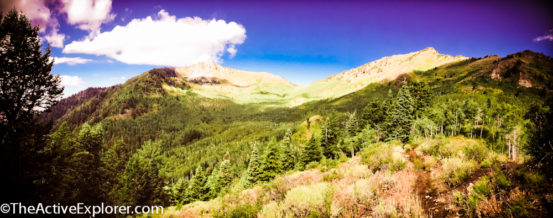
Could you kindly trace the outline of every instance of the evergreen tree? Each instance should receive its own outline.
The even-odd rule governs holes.
[[[325,121],[321,129],[320,147],[322,148],[323,155],[328,158],[334,158],[338,149],[337,146],[339,135],[340,130],[339,123],[335,115],[330,115]]]
[[[230,158],[230,154],[227,152],[225,155],[224,160],[221,162],[220,167],[220,175],[221,185],[222,187],[226,187],[230,185],[232,182],[234,177],[230,167],[231,167]]]
[[[549,177],[553,176],[553,111],[553,102],[550,98],[548,105],[543,105],[546,107],[538,106],[532,106],[525,116],[528,119],[532,121],[527,124],[530,133],[529,136],[529,143],[525,146],[525,150],[532,156],[532,163],[537,166],[544,168],[544,172],[546,172]]]
[[[362,125],[364,128],[367,124],[374,128],[379,129],[380,129],[381,124],[385,121],[386,115],[386,110],[384,106],[385,102],[372,101],[367,104],[367,105],[364,109],[362,115],[361,114]]]
[[[357,113],[355,112],[351,113],[349,113],[348,118],[346,122],[345,131],[348,137],[349,136],[355,136],[360,129],[359,122],[357,118]]]
[[[304,148],[301,154],[301,162],[304,166],[309,163],[312,162],[316,161],[320,161],[322,157],[322,152],[319,144],[319,140],[317,138],[313,136]]]
[[[123,140],[118,140],[102,155],[102,172],[104,175],[105,180],[104,181],[101,188],[103,193],[108,193],[109,197],[108,198],[108,203],[115,203],[117,196],[117,192],[119,188],[118,178],[124,173],[125,167],[130,155],[129,147],[125,144]]]
[[[207,186],[209,190],[207,196],[208,199],[214,198],[218,196],[222,188],[221,185],[221,174],[218,167],[214,167],[214,168],[211,173],[211,174],[207,179],[206,186]]]
[[[45,179],[45,174],[50,168],[39,151],[47,144],[45,135],[49,133],[51,125],[37,122],[38,114],[56,104],[64,89],[59,86],[61,81],[60,77],[51,74],[53,63],[50,59],[50,47],[46,48],[44,53],[41,47],[41,40],[38,34],[39,26],[33,27],[28,19],[15,10],[0,14],[0,163],[1,167],[0,173],[3,177],[3,181],[7,189],[0,197],[1,202],[37,201],[37,191],[44,195],[45,189],[51,187],[36,187],[42,186]]]
[[[73,154],[74,162],[75,176],[77,179],[77,189],[73,191],[77,192],[77,201],[89,204],[94,204],[103,202],[107,197],[104,192],[101,192],[101,187],[104,180],[104,175],[101,170],[103,167],[101,158],[102,140],[104,132],[102,126],[98,124],[92,127],[88,123],[84,123],[79,132],[77,141],[77,145],[79,152]]]
[[[167,196],[163,189],[164,183],[164,177],[160,174],[159,170],[161,166],[161,142],[146,141],[136,153],[132,155],[127,164],[120,181],[120,188],[118,199],[118,204],[127,205],[164,205],[167,201]]]
[[[187,183],[184,179],[185,178],[179,178],[175,184],[171,187],[171,202],[174,204],[180,204],[185,203],[187,194],[186,192],[188,184]]]
[[[405,143],[409,140],[410,131],[412,126],[413,120],[413,100],[410,94],[407,82],[405,80],[402,86],[399,91],[395,102],[390,112],[389,117],[388,139],[397,139]]]
[[[277,144],[274,140],[274,139],[270,141],[265,152],[263,158],[261,165],[261,170],[259,176],[259,180],[262,181],[268,181],[274,178],[277,174],[281,172],[282,168],[280,158],[281,160],[281,155],[278,147]]]
[[[281,149],[282,153],[281,159],[282,167],[283,171],[289,170],[294,168],[296,161],[296,153],[294,150],[292,143],[292,139],[291,137],[292,133],[291,129],[288,129],[285,135],[281,144]]]
[[[412,96],[413,100],[413,104],[414,114],[416,118],[420,118],[420,115],[421,117],[423,111],[429,106],[431,99],[431,95],[432,91],[430,87],[424,82],[412,82],[409,88],[411,96]]]
[[[254,143],[247,170],[247,180],[248,184],[254,184],[259,180],[260,168],[259,154],[258,153],[257,143]]]
[[[208,196],[208,190],[206,185],[207,183],[207,179],[204,172],[203,168],[200,163],[200,165],[196,168],[194,176],[190,179],[188,188],[186,192],[187,194],[188,201],[192,202],[198,200],[206,200]]]
[[[71,159],[76,150],[75,141],[72,137],[71,131],[65,121],[59,127],[57,131],[49,135],[49,142],[42,151],[46,158],[45,159],[49,161],[46,165],[51,166],[44,173],[44,187],[39,188],[43,190],[41,194],[40,199],[46,202],[52,202],[69,203],[75,201],[75,193],[73,189],[77,183],[77,179],[75,176],[75,168]]]

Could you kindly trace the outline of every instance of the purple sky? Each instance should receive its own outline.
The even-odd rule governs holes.
[[[411,52],[431,47],[444,54],[480,57],[491,54],[503,56],[528,49],[553,56],[553,7],[543,1],[374,1],[367,2],[361,1],[240,1],[236,2],[224,1],[123,1],[113,0],[110,13],[116,15],[113,20],[102,23],[99,36],[111,36],[103,33],[112,31],[116,26],[126,27],[132,19],[143,19],[149,16],[155,18],[161,10],[178,19],[188,17],[198,17],[206,21],[214,19],[240,24],[245,31],[245,35],[236,34],[228,37],[236,40],[243,36],[243,41],[224,45],[231,46],[237,51],[234,56],[224,50],[216,56],[223,65],[245,70],[272,72],[299,84],[306,84],[386,56]],[[122,81],[159,65],[135,60],[128,61],[100,54],[102,51],[83,51],[90,47],[104,45],[98,42],[70,52],[67,45],[91,35],[91,31],[76,28],[76,24],[70,24],[62,12],[57,13],[61,32],[66,35],[63,47],[52,49],[55,57],[79,57],[92,60],[86,64],[56,64],[54,71],[63,75],[78,77],[85,82],[78,88],[72,88],[73,92],[88,86],[107,85]],[[166,31],[160,30],[159,35],[177,34],[175,28]],[[155,41],[157,37],[144,38],[143,42]],[[109,77],[117,78],[113,81],[105,79]]]

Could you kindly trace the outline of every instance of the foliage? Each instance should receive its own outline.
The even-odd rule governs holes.
[[[397,139],[404,143],[408,141],[410,136],[411,126],[413,122],[414,105],[414,101],[410,93],[408,85],[406,81],[404,81],[402,86],[398,93],[397,98],[393,106],[390,111],[387,129],[388,131],[387,135],[389,140]]]
[[[136,153],[132,155],[126,165],[125,170],[119,182],[121,189],[119,190],[118,203],[128,205],[163,205],[168,201],[166,194],[163,189],[164,185],[163,175],[159,171],[161,163],[161,151],[162,146],[161,142],[146,141]]]
[[[258,152],[257,143],[254,143],[247,170],[247,178],[248,184],[254,184],[259,180],[259,176],[261,168],[261,165],[259,156]]]
[[[261,169],[259,175],[259,180],[264,181],[268,181],[274,178],[277,174],[281,173],[282,169],[281,162],[281,152],[276,142],[272,140],[267,147],[267,148],[264,154],[263,159],[261,163]]]
[[[0,198],[4,202],[24,201],[29,202],[39,202],[39,197],[46,196],[48,192],[55,188],[39,182],[47,177],[50,169],[48,165],[52,160],[41,152],[47,143],[45,136],[51,128],[51,123],[42,123],[37,121],[36,117],[43,110],[48,110],[58,101],[62,94],[63,88],[59,86],[60,78],[51,74],[53,63],[50,59],[50,48],[46,47],[44,52],[41,48],[41,40],[38,34],[39,26],[32,26],[28,18],[14,9],[9,12],[5,11],[0,16],[0,161],[1,168],[0,173],[3,177],[7,188]]]
[[[315,162],[320,160],[322,156],[322,152],[319,144],[319,140],[318,140],[314,137],[312,137],[307,144],[303,149],[300,159],[300,163],[304,166],[312,162]]]
[[[388,170],[392,172],[402,170],[406,166],[407,162],[403,156],[403,149],[395,143],[385,143],[381,142],[369,146],[363,149],[361,156],[362,163],[367,164],[369,168],[375,172],[379,170]]]

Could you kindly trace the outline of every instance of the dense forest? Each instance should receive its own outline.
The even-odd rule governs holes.
[[[2,80],[2,153],[6,174],[17,195],[5,195],[2,200],[36,202],[97,204],[103,202],[118,205],[155,205],[174,206],[170,213],[183,216],[252,217],[308,216],[321,217],[348,216],[548,216],[553,205],[552,169],[553,159],[553,94],[553,59],[541,53],[525,51],[504,57],[489,56],[443,65],[427,71],[409,72],[394,80],[371,84],[359,91],[337,98],[310,102],[294,107],[278,107],[259,104],[237,104],[230,100],[206,98],[187,91],[190,82],[178,77],[173,68],[152,69],[117,86],[87,90],[56,103],[61,90],[55,77],[50,74],[52,63],[48,61],[49,52],[42,53],[37,42],[26,40],[27,46],[9,46],[2,40]],[[11,13],[2,18],[0,37],[15,29],[11,24],[27,27],[21,37],[37,38],[37,32],[24,17]],[[10,51],[24,48],[45,65],[20,71],[20,65],[10,65]],[[40,77],[35,83],[51,89],[47,92],[36,92],[39,96],[15,95],[20,88],[44,90],[40,87],[30,87],[19,81],[31,74]],[[25,110],[18,101],[36,102]],[[402,180],[414,190],[400,189]],[[45,111],[33,111],[38,104],[45,106]],[[16,33],[10,33],[12,44],[17,42]],[[430,201],[432,197],[443,197],[450,200]],[[393,199],[393,191],[404,195]],[[18,110],[24,115],[11,113]]]

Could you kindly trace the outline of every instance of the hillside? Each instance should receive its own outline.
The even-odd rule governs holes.
[[[95,150],[108,186],[101,186],[104,201],[117,203],[177,205],[166,214],[189,217],[204,216],[267,216],[278,213],[293,216],[347,216],[355,214],[378,216],[453,216],[457,215],[524,216],[547,214],[550,202],[538,192],[551,193],[551,187],[544,185],[545,174],[526,165],[533,158],[525,152],[535,127],[528,124],[534,122],[530,112],[547,113],[547,100],[551,95],[551,58],[539,53],[526,51],[503,57],[492,56],[466,59],[437,66],[394,74],[398,78],[369,83],[357,91],[347,92],[342,96],[309,101],[296,107],[282,107],[292,96],[268,98],[254,93],[261,90],[272,93],[297,92],[301,89],[281,78],[269,74],[244,72],[207,63],[181,68],[161,68],[151,70],[129,80],[120,86],[108,88],[57,120],[57,130],[52,135],[52,149],[73,149],[58,154],[77,152],[90,147],[87,135],[97,137],[101,149]],[[353,70],[340,76],[330,77],[328,81],[349,80]],[[71,169],[77,160],[56,167],[56,169]],[[137,181],[154,187],[136,190]],[[150,175],[135,181],[133,175],[140,172]],[[433,56],[438,54],[428,49],[421,53]],[[400,102],[411,102],[411,107],[405,107]],[[373,76],[367,75],[363,81],[369,81]],[[521,199],[533,199],[531,204]],[[281,106],[267,107],[268,103]],[[64,181],[54,181],[65,185]]]
[[[215,63],[209,63],[203,62],[191,66],[176,68],[177,74],[188,82],[191,86],[190,91],[194,92],[202,96],[210,98],[218,98],[229,99],[239,104],[252,103],[274,105],[278,105],[285,101],[286,97],[295,89],[296,85],[279,76],[267,73],[248,72],[225,67],[219,65]]]
[[[291,105],[298,105],[306,101],[314,99],[318,100],[329,98],[336,98],[359,90],[372,83],[390,81],[395,79],[402,74],[409,73],[415,71],[425,71],[445,64],[458,62],[468,59],[460,55],[455,57],[438,53],[434,48],[429,47],[419,51],[400,55],[395,55],[388,57],[384,57],[375,61],[362,65],[362,66],[333,75],[323,80],[315,82],[304,87],[300,87],[296,92],[298,97],[292,101]]]
[[[86,89],[61,100],[56,105],[51,108],[49,112],[42,113],[40,118],[46,120],[58,120],[69,111],[70,111],[80,106],[87,101],[93,97],[106,90],[106,88],[100,87],[91,87]]]

